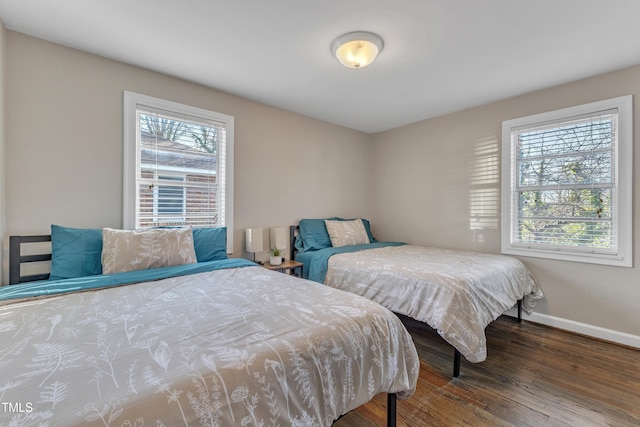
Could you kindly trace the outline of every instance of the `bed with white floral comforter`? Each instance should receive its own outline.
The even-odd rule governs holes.
[[[351,292],[377,302],[393,311],[426,323],[433,328],[468,360],[475,363],[485,360],[487,356],[485,327],[523,298],[523,309],[529,314],[544,294],[524,264],[514,257],[499,255],[412,245],[379,247],[332,255],[328,260],[328,266],[324,282],[328,286]]]
[[[391,312],[368,299],[258,267],[226,269],[104,289],[0,302],[0,422],[0,426],[18,425],[147,426],[327,426],[344,413],[364,403],[380,392],[396,393],[401,400],[414,392],[420,364],[409,333]]]

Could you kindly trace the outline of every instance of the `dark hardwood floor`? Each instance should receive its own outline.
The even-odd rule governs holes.
[[[453,349],[426,325],[403,317],[403,321],[414,338],[421,361],[421,369],[416,392],[410,399],[397,402],[397,426],[408,426],[640,426],[640,350],[610,343],[525,321],[519,324],[512,318],[503,316],[487,327],[488,360],[478,364],[471,364],[462,358],[461,373],[458,378],[451,377]],[[350,413],[334,423],[334,427],[357,426],[366,427],[386,425],[386,395],[379,395],[374,400]]]

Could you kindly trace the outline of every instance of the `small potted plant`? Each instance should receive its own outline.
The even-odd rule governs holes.
[[[270,249],[270,264],[274,266],[277,266],[282,264],[282,250],[274,246],[274,247]]]

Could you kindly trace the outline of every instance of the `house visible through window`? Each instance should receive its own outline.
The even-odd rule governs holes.
[[[503,122],[503,181],[502,198],[503,210],[502,249],[503,253],[624,266],[631,266],[631,167],[632,135],[631,96],[629,96]]]
[[[228,227],[228,250],[231,251],[232,211],[233,117],[125,91],[125,175],[124,228],[141,228],[159,226]]]
[[[159,175],[157,181],[166,183],[174,181],[177,185],[166,185],[158,184],[154,196],[154,216],[157,220],[161,220],[181,222],[185,221],[185,198],[184,177],[180,177],[163,175]]]

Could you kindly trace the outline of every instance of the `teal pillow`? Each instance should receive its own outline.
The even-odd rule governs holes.
[[[299,234],[301,237],[303,250],[301,252],[312,250],[317,250],[331,247],[331,241],[325,225],[324,219],[301,219],[299,223]],[[335,220],[340,219],[336,217],[327,219]]]
[[[102,273],[101,255],[102,251],[102,229],[85,229],[65,227],[51,224],[51,231],[52,256],[51,267],[50,280],[65,279],[85,276],[98,275]]]
[[[194,250],[195,248],[196,257],[198,262],[204,262],[218,260],[227,259],[227,227],[217,227],[215,228],[193,228]]]

